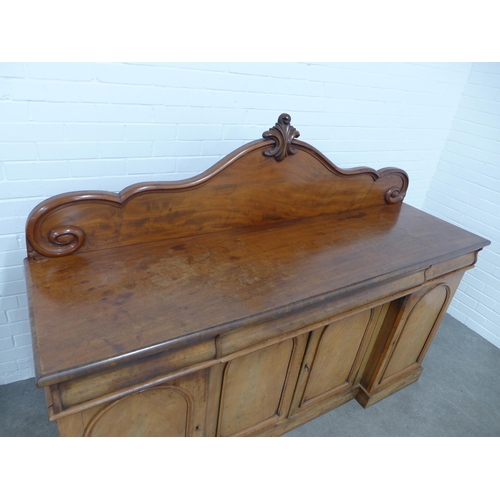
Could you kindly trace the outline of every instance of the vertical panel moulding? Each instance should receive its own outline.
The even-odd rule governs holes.
[[[363,391],[371,391],[373,387],[377,385],[380,378],[380,372],[390,345],[390,340],[395,334],[404,310],[403,304],[407,300],[407,296],[391,301],[388,305],[383,318],[382,323],[377,331],[373,332],[375,337],[368,361],[364,369],[360,379],[360,383]]]
[[[384,322],[390,306],[390,301],[377,307],[372,310],[372,315],[361,348],[360,346],[359,361],[355,362],[356,372],[352,378],[353,385],[358,385],[360,382],[369,362],[371,353],[373,352],[377,338],[378,333],[381,329]]]
[[[53,407],[53,403],[52,398],[50,387],[44,387],[44,391],[45,395],[47,408]]]
[[[54,384],[50,386],[50,393],[53,409],[55,414],[60,413],[63,409],[61,397],[58,384]]]
[[[290,418],[297,410],[299,410],[303,402],[304,393],[311,371],[311,367],[323,332],[327,327],[327,325],[315,329],[308,334],[308,338],[304,356],[301,365],[301,369],[293,397],[289,414]]]
[[[220,406],[222,394],[223,378],[227,364],[217,364],[209,368],[209,371],[207,387],[207,398],[205,424],[206,436],[213,437],[217,436],[217,429],[219,418]]]
[[[305,353],[311,333],[309,331],[294,338],[294,346],[287,374],[283,396],[281,404],[280,415],[287,418],[290,417],[293,411],[293,401],[298,383],[298,378],[300,381],[300,375],[302,368]]]
[[[214,437],[217,435],[217,428],[219,417],[223,378],[227,364],[220,363],[210,367],[208,370],[208,380],[205,391],[206,397],[205,431],[205,436]],[[217,335],[214,339],[214,344],[215,352],[214,359],[220,360],[222,355],[222,350],[221,335]]]
[[[291,399],[293,396],[293,392],[297,378],[306,344],[307,340],[306,335],[304,334],[292,339],[293,343],[292,352],[290,357],[283,388],[277,415],[279,417],[288,416],[290,408]]]

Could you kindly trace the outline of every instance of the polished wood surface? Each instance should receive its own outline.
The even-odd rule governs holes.
[[[268,140],[255,141],[239,148],[202,174],[186,181],[143,183],[131,186],[118,194],[100,191],[75,192],[56,196],[38,205],[29,216],[26,229],[28,253],[31,259],[36,260],[46,257],[56,257],[108,248],[115,248],[236,228],[257,226],[276,222],[398,203],[404,198],[408,184],[407,174],[398,168],[386,168],[379,171],[364,167],[347,170],[340,169],[313,147],[300,141],[293,141],[293,147],[288,147],[295,134],[283,133],[283,127],[274,127],[273,134],[263,133]],[[281,114],[277,126],[287,120]],[[283,148],[290,150],[289,155],[282,152]],[[273,139],[277,145],[272,149]]]
[[[27,223],[28,257],[25,261],[33,339],[37,384],[47,388],[49,415],[58,421],[61,435],[114,435],[227,436],[278,435],[353,398],[366,407],[419,379],[421,363],[465,270],[473,266],[481,249],[490,242],[402,203],[408,184],[407,174],[397,168],[341,170],[309,144],[297,140],[299,134],[284,113],[262,139],[241,147],[201,175],[187,181],[136,184],[118,194],[101,192],[68,193],[49,199],[34,209]]]
[[[32,304],[37,313],[34,319],[35,343],[40,356],[37,371],[38,378],[51,383],[63,381],[73,374],[152,354],[169,348],[168,343],[186,336],[185,342],[196,342],[204,338],[212,338],[244,323],[268,317],[335,293],[347,293],[357,286],[367,287],[372,284],[420,269],[424,270],[443,258],[476,250],[484,244],[483,240],[410,207],[387,206],[364,212],[325,216],[266,226],[258,231],[253,228],[216,233],[72,256],[27,264],[28,285],[32,291]],[[123,342],[123,331],[127,331],[127,342]]]

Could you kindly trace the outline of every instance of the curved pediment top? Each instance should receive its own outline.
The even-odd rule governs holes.
[[[385,194],[384,198],[387,204],[392,204],[401,202],[405,197],[409,182],[408,176],[406,172],[400,169],[390,167],[377,171],[368,167],[361,167],[345,170],[338,167],[319,151],[315,148],[307,143],[300,141],[296,141],[300,134],[291,124],[291,117],[288,113],[283,113],[279,116],[276,125],[262,134],[264,139],[272,139],[275,143],[272,149],[262,151],[265,156],[274,157],[277,161],[281,161],[288,156],[296,154],[299,148],[307,152],[315,157],[326,167],[336,174],[343,176],[361,175],[364,174],[370,175],[374,180],[390,175],[396,175],[400,177],[401,181],[401,186],[391,187]]]
[[[86,191],[67,193],[49,198],[33,209],[27,221],[26,231],[28,254],[33,260],[41,257],[61,257],[74,253],[167,239],[209,232],[347,211],[401,202],[406,194],[409,179],[405,171],[395,168],[385,168],[377,171],[367,167],[341,169],[314,147],[296,139],[301,135],[291,124],[290,114],[282,113],[274,126],[262,134],[263,138],[243,145],[197,176],[185,180],[133,184],[119,193],[100,191]]]
[[[378,170],[368,167],[360,167],[348,169],[343,169],[337,166],[318,150],[309,144],[301,141],[295,141],[296,151],[300,149],[314,157],[327,168],[338,175],[346,177],[368,175],[375,181],[390,176],[399,178],[400,182],[397,186],[393,186],[385,192],[384,199],[387,204],[393,204],[404,201],[409,183],[409,179],[408,175],[404,170],[394,167],[388,167]]]

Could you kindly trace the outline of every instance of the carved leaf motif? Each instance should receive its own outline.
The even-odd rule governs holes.
[[[290,125],[291,119],[290,115],[284,113],[279,116],[278,121],[275,126],[262,134],[264,139],[271,139],[275,141],[275,145],[272,149],[263,151],[264,156],[274,156],[277,161],[282,161],[285,157],[297,153],[296,149],[292,147],[292,140],[299,137],[300,133],[292,126]]]

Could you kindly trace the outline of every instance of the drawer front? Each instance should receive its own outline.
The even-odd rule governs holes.
[[[475,263],[477,259],[477,252],[473,252],[468,254],[461,256],[455,258],[441,263],[432,265],[426,272],[426,279],[431,280],[435,278],[452,272],[461,269],[472,267]]]
[[[425,282],[425,270],[419,270],[402,277],[375,285],[367,289],[363,288],[349,293],[344,293],[337,297],[332,297],[321,301],[317,300],[311,305],[298,310],[293,310],[263,323],[252,326],[238,328],[237,331],[226,333],[220,336],[220,355],[225,356],[238,351],[279,336],[295,331],[307,331],[332,321],[337,316],[348,314],[357,309],[374,307],[387,301],[387,297],[403,293],[408,290],[417,288]]]
[[[70,407],[126,388],[154,378],[163,375],[207,361],[215,358],[216,352],[215,344],[213,340],[179,350],[150,357],[116,368],[65,382],[59,384],[59,390],[62,409],[66,409]]]

